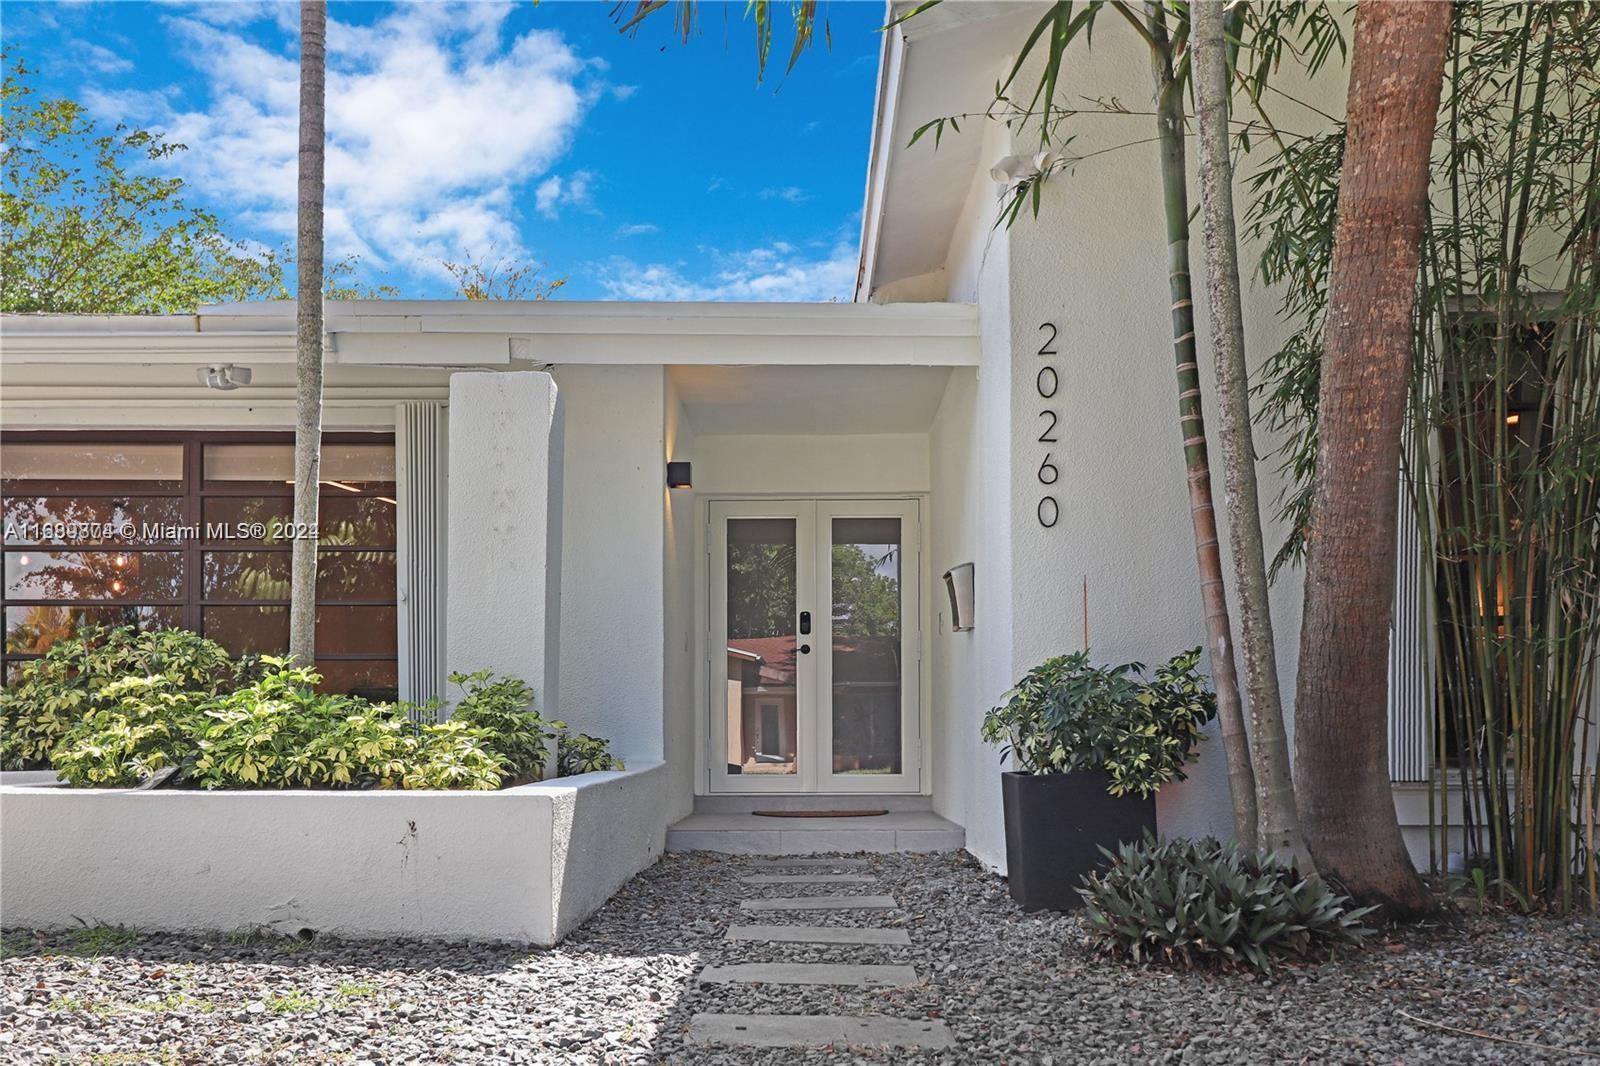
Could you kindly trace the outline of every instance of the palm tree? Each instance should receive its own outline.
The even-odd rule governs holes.
[[[1452,4],[1364,0],[1357,10],[1343,162],[1319,389],[1319,435],[1296,707],[1296,780],[1304,831],[1320,872],[1339,880],[1350,894],[1401,918],[1427,910],[1430,899],[1408,856],[1397,824],[1387,769],[1387,676],[1402,439],[1414,340],[1413,311],[1427,202],[1429,163],[1452,19]]]
[[[304,664],[314,663],[318,507],[323,373],[324,172],[325,152],[326,3],[321,0],[303,0],[301,6],[297,256],[295,477],[290,619],[290,655]]]

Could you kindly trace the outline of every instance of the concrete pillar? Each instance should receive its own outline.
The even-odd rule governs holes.
[[[558,679],[560,598],[563,431],[561,405],[552,376],[541,372],[459,372],[450,377],[446,663],[451,671],[491,670],[527,680],[537,692],[537,707],[544,716],[560,718]]]

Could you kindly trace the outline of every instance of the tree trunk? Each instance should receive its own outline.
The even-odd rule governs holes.
[[[1191,60],[1198,122],[1203,233],[1218,397],[1222,415],[1218,433],[1223,444],[1225,496],[1243,638],[1258,825],[1257,848],[1293,857],[1304,866],[1311,860],[1299,826],[1277,666],[1257,486],[1242,312],[1228,129],[1230,89],[1224,27],[1227,16],[1222,4],[1201,3],[1191,6]]]
[[[1148,26],[1153,40],[1152,65],[1155,82],[1165,220],[1167,232],[1172,324],[1179,394],[1180,422],[1213,683],[1215,687],[1237,839],[1250,847],[1257,840],[1257,815],[1254,776],[1238,686],[1212,492],[1196,350],[1188,251],[1189,229],[1182,86],[1175,80],[1171,45],[1159,7],[1153,4]]]
[[[296,414],[289,654],[301,665],[314,665],[318,510],[323,374],[323,240],[326,4],[318,0],[303,0],[301,5],[299,139],[298,173]]]
[[[1319,393],[1319,437],[1296,707],[1296,776],[1304,828],[1317,866],[1359,900],[1380,905],[1393,918],[1412,916],[1428,909],[1430,899],[1404,848],[1396,817],[1387,767],[1388,651],[1394,584],[1401,439],[1413,345],[1413,309],[1428,188],[1429,163],[1451,20],[1451,3],[1365,0],[1358,6],[1348,98],[1347,137],[1341,181]]]

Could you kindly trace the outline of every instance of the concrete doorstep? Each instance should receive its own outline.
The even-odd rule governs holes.
[[[687,1036],[690,1043],[775,1047],[823,1047],[835,1045],[889,1048],[944,1049],[954,1046],[953,1036],[943,1021],[918,1021],[875,1016],[860,1018],[820,1015],[767,1015],[700,1014],[693,1016]]]

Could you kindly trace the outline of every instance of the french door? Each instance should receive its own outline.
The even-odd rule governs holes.
[[[916,500],[762,500],[712,502],[709,507],[710,786],[716,792],[916,792],[920,784],[920,525]]]

